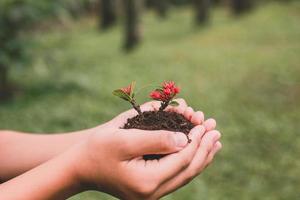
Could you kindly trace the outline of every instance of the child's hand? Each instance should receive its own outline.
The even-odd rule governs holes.
[[[132,117],[137,114],[134,110],[130,110],[121,114],[117,117],[104,125],[89,130],[93,132],[87,141],[85,141],[72,150],[78,158],[76,165],[76,171],[80,182],[92,189],[96,189],[105,192],[122,199],[157,199],[178,188],[190,181],[202,171],[212,160],[214,155],[221,147],[219,142],[220,132],[211,130],[215,128],[215,120],[208,120],[202,125],[204,118],[203,112],[195,112],[182,100],[176,100],[181,104],[174,108],[170,107],[167,109],[183,114],[197,126],[191,130],[190,135],[192,142],[187,145],[187,139],[183,133],[177,133],[166,131],[147,131],[135,129],[119,129],[126,123],[127,119]],[[170,154],[158,160],[143,160],[142,156],[146,154]],[[141,106],[142,111],[157,109],[159,105],[154,102],[149,102]]]

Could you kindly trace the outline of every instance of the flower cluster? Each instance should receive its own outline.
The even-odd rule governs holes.
[[[174,82],[172,81],[168,81],[163,82],[162,86],[159,87],[150,93],[150,98],[161,101],[161,106],[159,110],[161,111],[163,110],[169,105],[177,106],[179,104],[175,101],[172,101],[175,96],[180,92],[180,88],[176,86]]]
[[[180,92],[180,88],[176,86],[174,82],[172,81],[168,82],[164,82],[161,87],[156,89],[150,93],[150,97],[155,100],[166,101],[170,101]]]
[[[177,87],[173,81],[167,81],[163,82],[161,86],[160,86],[150,93],[150,97],[155,100],[161,101],[161,106],[159,110],[162,111],[169,105],[176,106],[179,104],[175,101],[173,101],[173,98],[180,92],[180,88],[178,86]],[[133,82],[128,86],[114,91],[113,94],[131,103],[134,109],[141,115],[142,115],[142,113],[139,105],[136,104],[134,89],[135,83]]]

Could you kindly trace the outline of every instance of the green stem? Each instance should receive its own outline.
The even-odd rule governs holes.
[[[159,111],[163,111],[169,104],[170,100],[169,101],[165,101],[161,102],[161,107],[160,105]]]
[[[133,107],[138,113],[140,115],[142,115],[142,113],[139,105],[137,105],[135,100],[133,98],[130,102]]]

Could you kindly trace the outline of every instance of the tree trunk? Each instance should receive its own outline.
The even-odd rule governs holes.
[[[154,4],[156,10],[160,18],[166,18],[167,16],[168,4],[169,4],[168,0],[153,0],[155,1]]]
[[[8,89],[8,68],[0,63],[0,100],[5,97]]]
[[[250,10],[253,6],[253,1],[255,0],[231,0],[232,8],[232,9],[234,13],[234,14],[239,15],[244,13]]]
[[[116,22],[116,17],[115,0],[101,0],[100,9],[100,27],[103,29],[107,29],[114,25]]]
[[[211,4],[215,6],[218,6],[224,3],[224,1],[220,0],[212,0],[212,3]]]
[[[126,19],[125,26],[125,41],[124,46],[125,50],[130,50],[134,48],[140,42],[141,36],[140,21],[141,13],[143,2],[142,0],[124,0],[125,4],[125,21]]]
[[[194,0],[195,10],[196,14],[195,16],[195,20],[197,25],[202,25],[208,22],[209,18],[210,2],[210,0]]]

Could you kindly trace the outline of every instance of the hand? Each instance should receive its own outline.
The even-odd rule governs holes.
[[[119,129],[126,123],[127,119],[136,115],[135,110],[130,110],[121,114],[117,117],[109,122],[103,125],[90,130],[92,133],[87,141],[84,141],[73,150],[78,158],[76,169],[77,175],[81,183],[88,186],[90,188],[105,192],[117,197],[124,199],[157,199],[185,184],[202,171],[211,161],[216,152],[221,148],[219,141],[220,133],[216,131],[209,131],[215,128],[215,121],[211,119],[203,123],[204,117],[203,112],[194,112],[191,108],[186,105],[185,101],[179,99],[180,106],[174,108],[168,107],[168,111],[173,111],[181,113],[187,118],[191,120],[197,126],[191,130],[190,135],[192,142],[187,145],[187,139],[183,133],[177,133],[166,131],[148,131],[133,129]],[[146,161],[141,158],[146,154],[170,154],[158,160],[150,160]],[[157,102],[149,102],[140,107],[143,111],[159,109]]]

